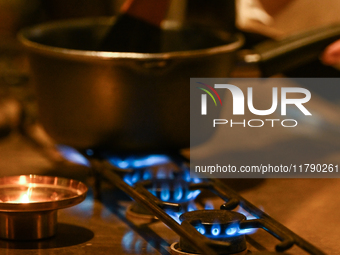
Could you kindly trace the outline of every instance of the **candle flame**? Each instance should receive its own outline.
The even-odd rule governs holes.
[[[17,202],[22,203],[27,203],[32,202],[30,198],[31,198],[32,193],[32,189],[33,189],[30,184],[29,186],[26,193],[22,194],[18,200]]]
[[[26,193],[22,195],[18,201],[18,202],[23,203],[29,203],[30,201],[30,199],[27,193]]]
[[[17,199],[2,201],[1,199],[0,202],[11,203],[16,203],[27,204],[33,202],[38,202],[33,200],[32,201],[32,196],[34,185],[35,184],[29,184],[29,187],[28,187],[26,192],[21,194]]]

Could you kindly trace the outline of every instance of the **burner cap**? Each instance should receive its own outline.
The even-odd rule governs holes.
[[[222,225],[223,224],[230,224],[234,222],[239,222],[243,220],[246,220],[246,217],[242,214],[237,212],[225,210],[195,210],[197,211],[193,211],[187,212],[185,213],[180,216],[180,220],[182,221],[186,220],[192,222],[196,221],[200,221],[203,224],[211,224],[218,223]]]
[[[149,224],[153,222],[158,220],[156,216],[155,216],[142,206],[137,203],[132,203],[127,209],[126,214],[126,218],[130,221],[137,225]]]
[[[239,233],[239,223],[247,218],[242,214],[236,212],[224,210],[198,210],[196,211],[186,212],[179,217],[182,222],[186,221],[196,228],[199,233],[211,239],[212,243],[208,245],[215,249],[220,254],[230,254],[241,253],[246,250],[246,243],[245,236]],[[198,253],[198,250],[185,240],[186,239],[181,238],[179,244],[179,249],[184,252],[191,253]]]

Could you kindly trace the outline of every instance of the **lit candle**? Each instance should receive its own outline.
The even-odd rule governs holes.
[[[31,197],[33,188],[31,183],[30,183],[26,193],[22,194],[20,197],[16,202],[23,203],[24,203],[35,202],[31,200]]]
[[[30,199],[27,193],[26,193],[22,195],[17,202],[22,203],[29,203],[30,201]]]
[[[31,199],[33,188],[33,186],[32,188],[30,184],[26,192],[20,195],[20,197],[18,199],[10,201],[6,201],[4,202],[11,203],[21,203],[26,204],[32,202],[36,202],[32,200]],[[2,202],[1,199],[0,201]]]
[[[77,204],[85,199],[87,188],[83,183],[73,180],[60,177],[27,175],[23,176],[12,176],[0,178],[0,207],[1,221],[7,224],[0,224],[0,238],[14,240],[36,240],[51,237],[56,234],[57,218],[57,210]],[[16,213],[20,211],[20,216]]]

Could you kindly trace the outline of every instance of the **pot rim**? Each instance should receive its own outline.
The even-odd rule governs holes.
[[[167,52],[161,53],[146,53],[124,52],[116,52],[88,50],[78,50],[51,46],[35,42],[28,38],[31,36],[41,34],[49,30],[62,27],[82,26],[99,25],[105,25],[112,21],[112,18],[99,17],[101,18],[95,18],[77,19],[58,21],[44,23],[20,30],[17,37],[22,44],[30,50],[51,55],[65,56],[77,58],[89,58],[106,60],[117,59],[153,60],[160,60],[178,58],[198,57],[231,52],[235,51],[241,47],[244,43],[244,37],[240,33],[232,35],[235,37],[235,41],[219,46],[196,50]]]

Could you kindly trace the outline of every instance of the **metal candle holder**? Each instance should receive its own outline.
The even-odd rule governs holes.
[[[33,175],[22,175],[20,176],[12,176],[0,178],[0,238],[15,240],[36,240],[51,237],[56,234],[57,222],[57,210],[75,205],[83,201],[86,197],[87,189],[86,185],[81,182],[75,180],[57,177]]]

